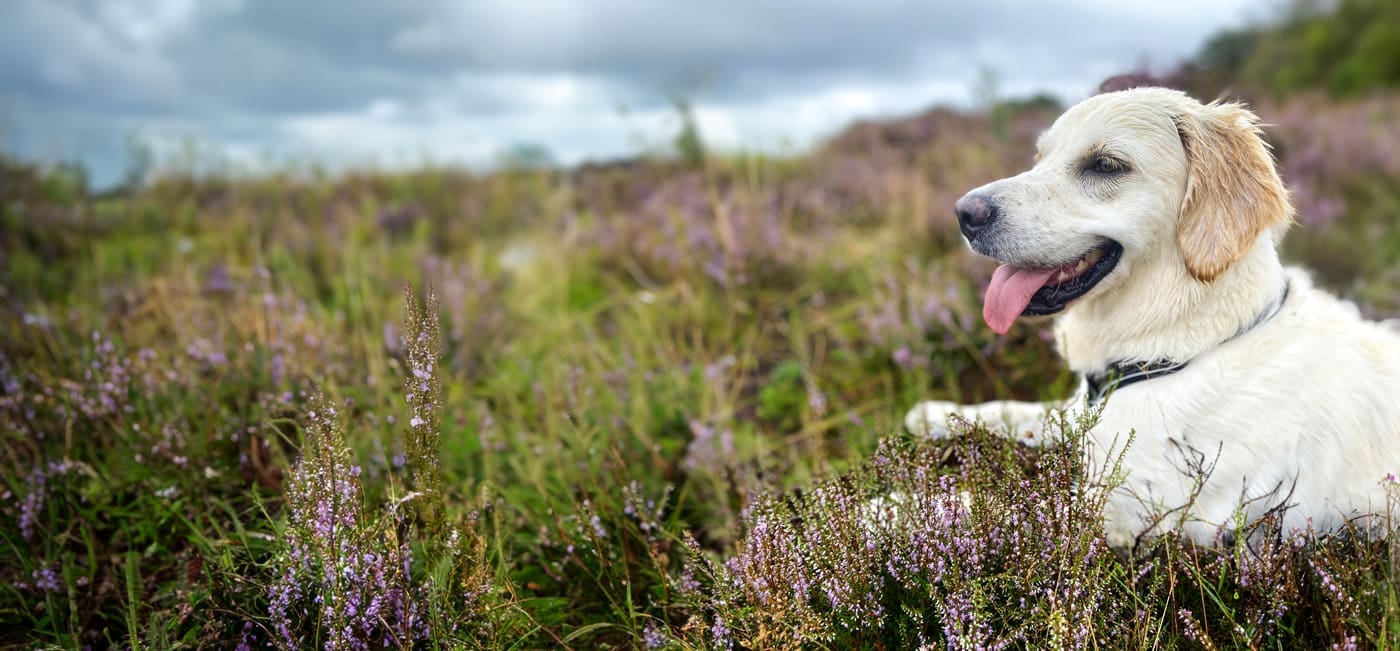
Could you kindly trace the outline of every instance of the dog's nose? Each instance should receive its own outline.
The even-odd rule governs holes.
[[[976,234],[995,220],[997,216],[997,209],[987,198],[976,195],[968,195],[961,198],[956,202],[955,208],[961,231],[970,241]]]

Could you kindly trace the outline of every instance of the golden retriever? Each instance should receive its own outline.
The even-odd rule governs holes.
[[[1182,93],[1162,88],[1138,88],[1094,96],[1069,109],[1040,137],[1036,162],[1029,171],[974,189],[956,203],[961,230],[973,251],[1000,261],[986,293],[983,316],[989,328],[1004,334],[1020,316],[1053,315],[1056,344],[1071,369],[1085,378],[1067,404],[999,402],[965,406],[946,402],[922,402],[905,419],[910,431],[931,436],[947,435],[950,415],[998,426],[1031,445],[1056,436],[1048,411],[1102,409],[1087,437],[1086,455],[1101,470],[1121,458],[1121,473],[1104,516],[1110,544],[1124,546],[1174,527],[1198,542],[1209,545],[1269,512],[1280,513],[1286,529],[1333,529],[1385,510],[1387,478],[1400,471],[1400,332],[1362,318],[1354,306],[1314,287],[1306,272],[1281,265],[1275,246],[1293,219],[1291,202],[1252,112],[1234,103],[1202,104]]]

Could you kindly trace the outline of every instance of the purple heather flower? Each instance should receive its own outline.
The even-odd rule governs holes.
[[[644,630],[643,635],[643,642],[647,650],[656,650],[665,648],[670,644],[671,640],[670,636],[664,631],[663,627],[652,621]]]
[[[46,493],[46,474],[41,470],[36,469],[31,472],[28,478],[29,491],[21,505],[19,523],[22,537],[26,540],[31,540],[35,534],[35,530],[40,514],[43,510]]]
[[[35,589],[47,592],[58,592],[61,588],[57,575],[52,567],[44,567],[33,571],[31,575]]]
[[[901,346],[891,354],[891,359],[894,364],[902,369],[910,369],[914,367],[916,358],[908,346]]]

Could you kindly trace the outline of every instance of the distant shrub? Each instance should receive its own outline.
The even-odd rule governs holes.
[[[1280,20],[1251,28],[1223,32],[1210,39],[1188,65],[1190,78],[1186,85],[1210,97],[1223,88],[1239,85],[1280,96],[1321,89],[1337,97],[1357,97],[1379,90],[1400,87],[1400,5],[1390,0],[1342,0],[1330,4],[1308,0],[1292,0]]]

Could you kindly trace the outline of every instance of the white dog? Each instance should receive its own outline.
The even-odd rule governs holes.
[[[1203,545],[1281,506],[1285,528],[1332,529],[1386,509],[1385,477],[1400,472],[1400,332],[1362,319],[1354,306],[1315,288],[1304,271],[1281,266],[1275,245],[1292,220],[1292,208],[1254,115],[1238,104],[1202,104],[1175,90],[1142,88],[1094,96],[1067,111],[1040,137],[1036,164],[1027,172],[974,189],[956,203],[961,229],[973,251],[1000,261],[985,297],[984,318],[990,328],[1004,334],[1018,316],[1057,315],[1054,332],[1061,354],[1084,381],[1068,404],[997,402],[968,406],[944,402],[922,402],[905,419],[911,432],[946,436],[949,416],[1008,427],[1008,433],[1034,445],[1052,437],[1048,411],[1103,408],[1097,424],[1088,434],[1088,456],[1101,470],[1121,455],[1122,485],[1110,496],[1104,522],[1111,544],[1122,547],[1175,526]]]

